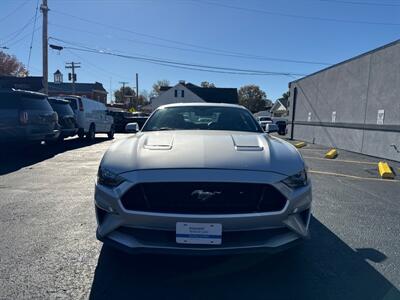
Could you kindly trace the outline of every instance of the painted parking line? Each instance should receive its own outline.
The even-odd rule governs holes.
[[[343,177],[360,180],[366,180],[373,181],[386,182],[399,183],[400,181],[400,180],[394,180],[396,179],[388,180],[384,180],[380,178],[363,177],[345,174],[338,173],[332,172],[328,172],[313,170],[309,170],[308,172],[312,174],[325,175],[332,176]]]
[[[332,160],[328,160],[324,158],[315,157],[303,156],[303,158],[308,159],[320,160],[324,161],[333,162],[340,162],[351,163],[364,164],[373,165],[377,165],[378,162],[359,161],[349,160],[344,160],[338,159]]]

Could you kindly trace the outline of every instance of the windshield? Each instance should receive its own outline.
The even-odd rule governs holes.
[[[262,132],[262,130],[250,113],[246,110],[241,108],[231,107],[207,106],[183,106],[181,107],[170,107],[157,110],[150,118],[143,129],[143,131],[172,130],[220,130],[237,131],[258,132]]]
[[[267,117],[261,117],[260,116],[259,121],[271,121],[271,118]]]

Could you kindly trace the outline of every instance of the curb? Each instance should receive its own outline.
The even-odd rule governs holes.
[[[378,164],[378,169],[380,176],[384,179],[394,179],[395,176],[387,162],[381,161]]]
[[[325,154],[325,158],[329,159],[333,159],[337,157],[338,155],[338,153],[336,149],[334,148],[332,149],[331,149]]]
[[[307,145],[306,144],[305,142],[299,142],[293,145],[297,148],[301,148]]]

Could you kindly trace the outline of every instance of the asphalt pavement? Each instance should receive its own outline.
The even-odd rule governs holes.
[[[311,239],[297,247],[275,255],[261,254],[207,257],[144,255],[132,256],[104,246],[95,239],[96,224],[93,206],[93,189],[98,165],[103,153],[113,142],[103,138],[97,139],[95,144],[83,143],[76,139],[69,139],[63,144],[50,147],[45,145],[19,148],[1,146],[0,159],[0,299],[111,299],[302,299],[400,299],[400,175],[400,163],[389,162],[396,174],[395,180],[379,179],[376,163],[380,159],[339,150],[339,155],[334,161],[322,158],[327,149],[317,145],[308,145],[300,150],[308,165],[313,184],[313,217],[311,221]],[[124,134],[117,134],[116,139],[126,138]]]

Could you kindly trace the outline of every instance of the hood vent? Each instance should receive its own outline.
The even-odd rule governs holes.
[[[250,135],[232,135],[232,139],[236,150],[239,151],[263,151],[263,147],[261,141],[260,141],[258,136]]]

